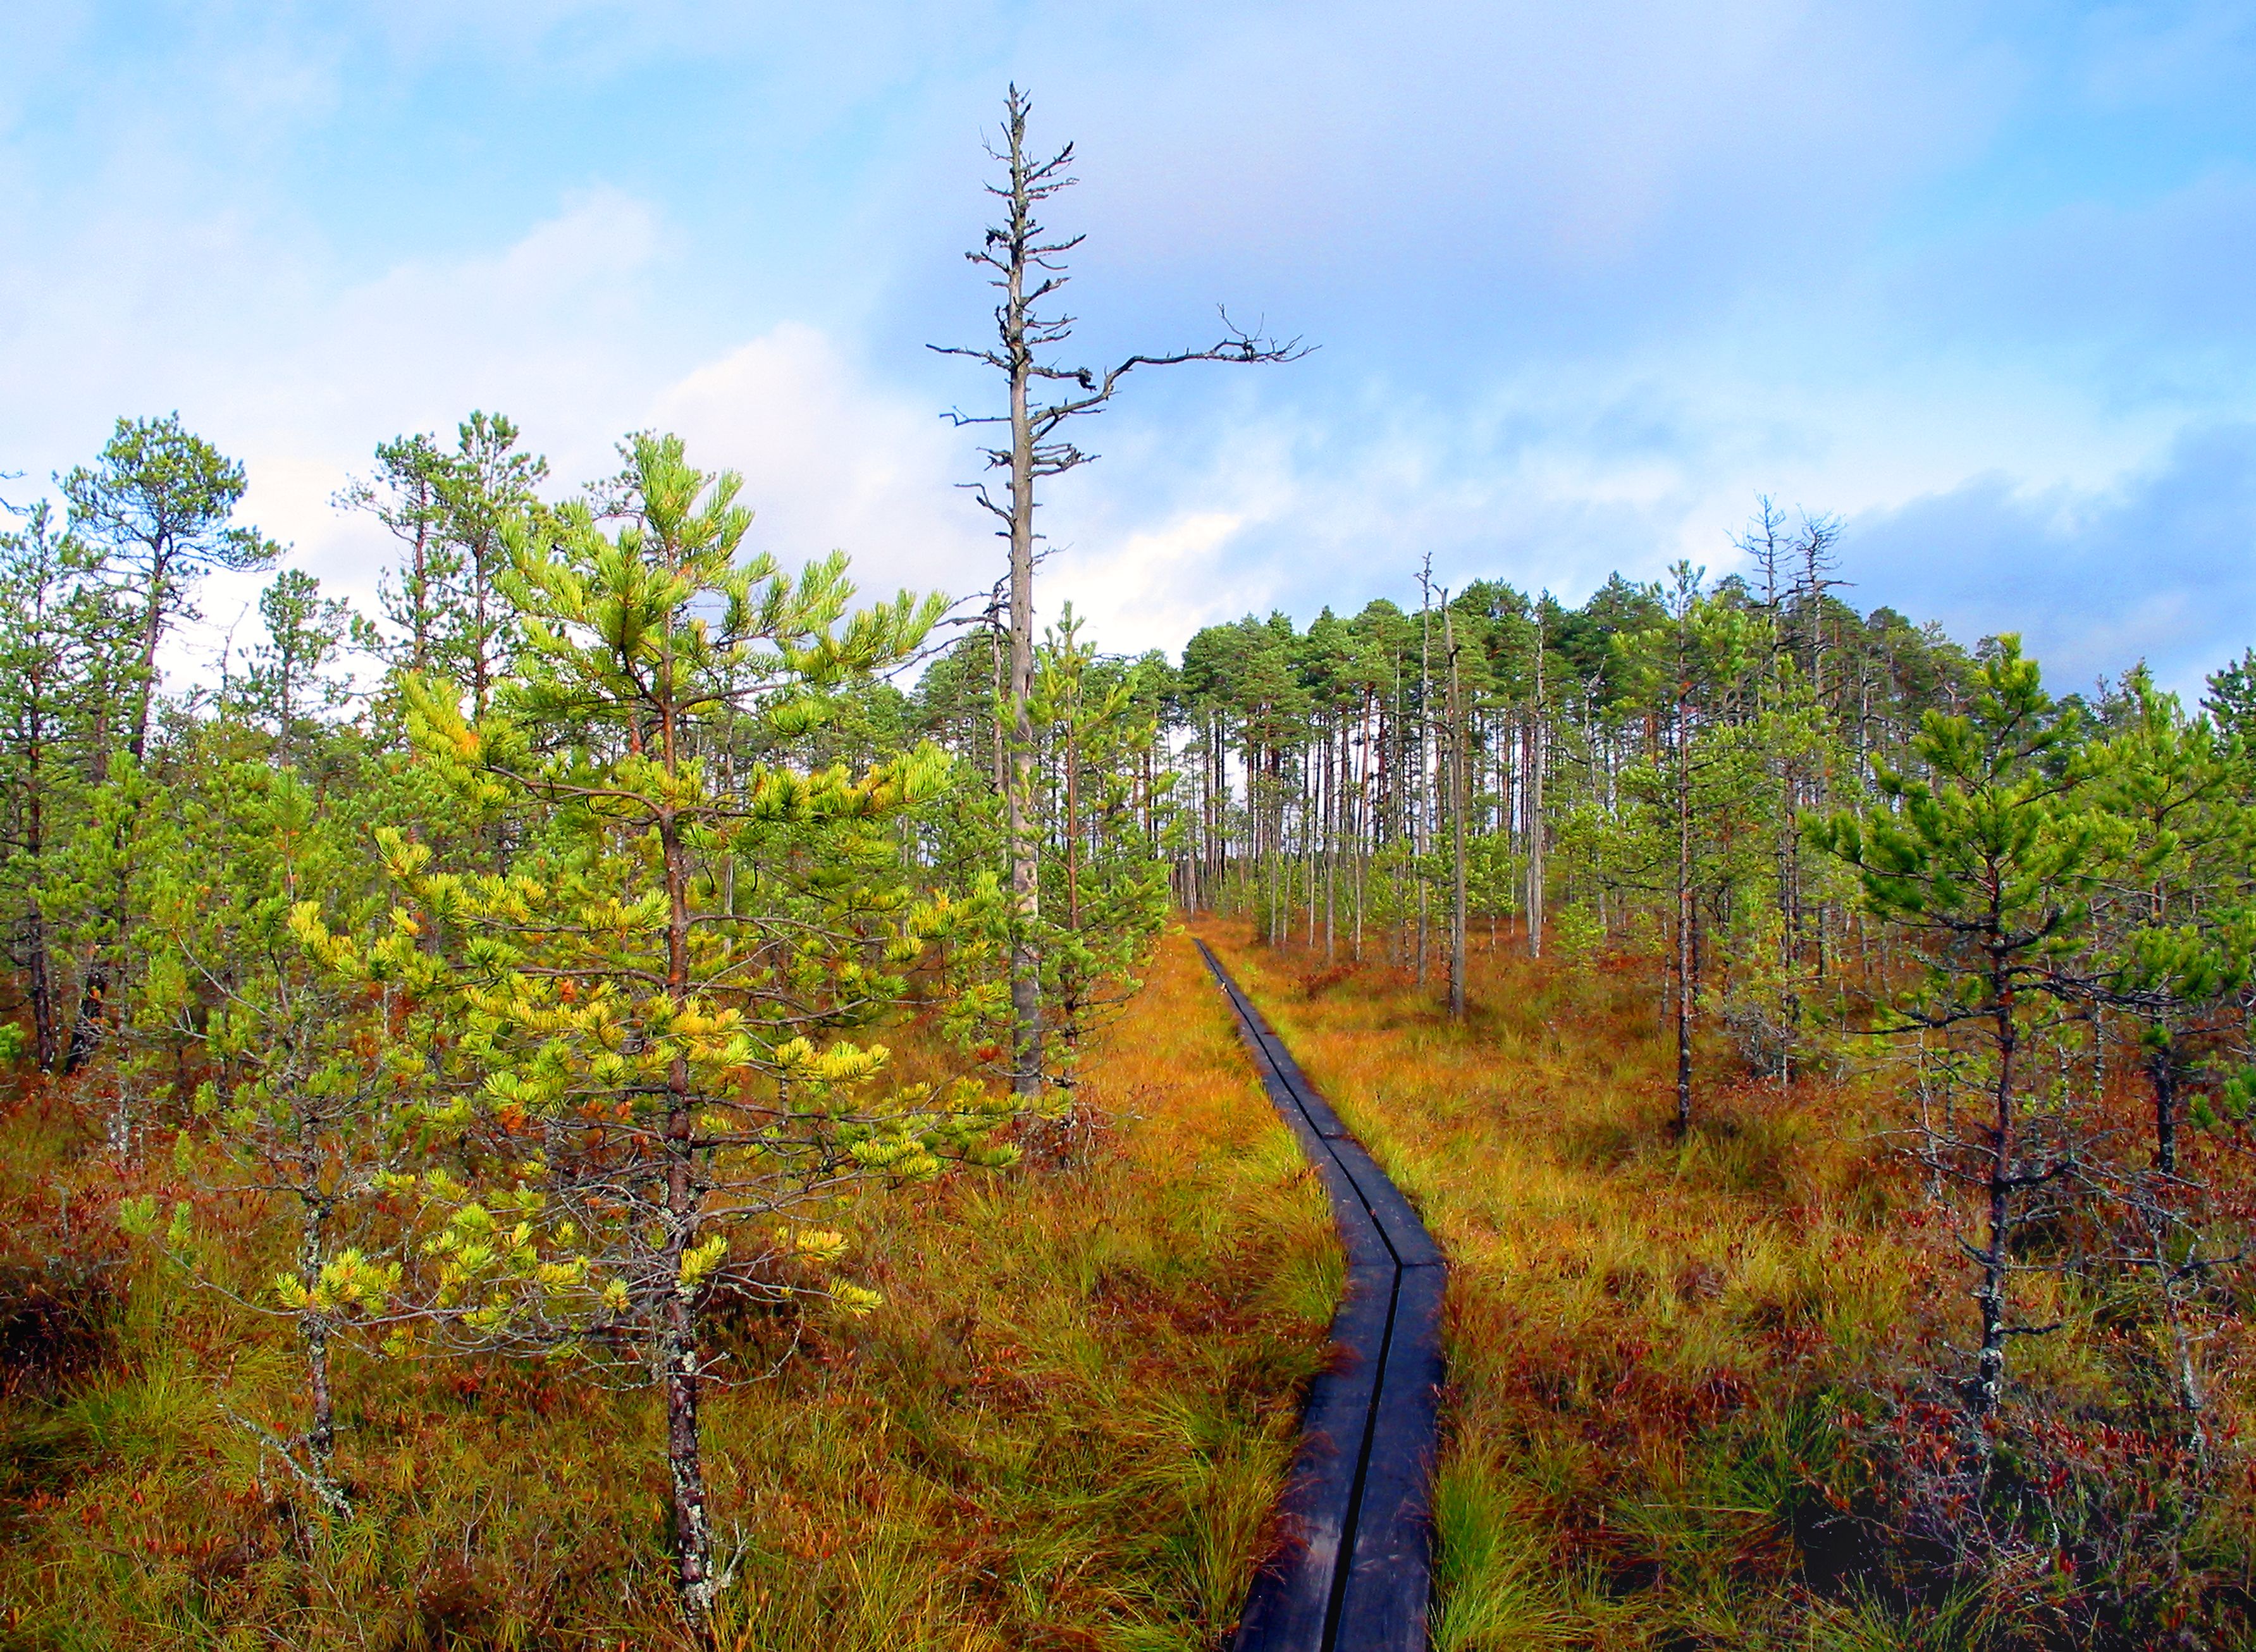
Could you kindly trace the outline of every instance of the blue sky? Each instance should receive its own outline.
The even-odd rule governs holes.
[[[92,452],[117,413],[179,411],[251,467],[250,514],[335,588],[364,596],[384,546],[327,501],[379,439],[490,407],[511,413],[568,482],[600,474],[623,431],[675,427],[702,461],[745,471],[761,543],[789,559],[842,546],[872,586],[984,587],[998,548],[956,484],[975,473],[969,441],[936,416],[990,393],[976,371],[922,349],[982,334],[986,295],[960,255],[984,223],[980,140],[1012,77],[1033,90],[1037,138],[1079,141],[1082,180],[1054,220],[1089,235],[1073,293],[1089,360],[1207,335],[1216,303],[1322,346],[1291,368],[1188,368],[1139,383],[1092,434],[1103,460],[1052,489],[1047,601],[1074,597],[1112,646],[1172,646],[1207,621],[1406,592],[1427,552],[1444,583],[1491,574],[1576,598],[1614,568],[1646,577],[1684,554],[1719,573],[1756,492],[1845,516],[1848,594],[1974,635],[2018,627],[2063,688],[2144,659],[2183,688],[2256,637],[2256,4],[576,4],[575,0],[75,6],[53,0],[0,23],[0,466],[35,480]],[[180,664],[215,646],[248,592],[215,584]]]

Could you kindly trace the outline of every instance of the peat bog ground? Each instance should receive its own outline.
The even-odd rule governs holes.
[[[1322,1194],[1252,1079],[1223,1003],[1188,940],[1173,935],[1095,1069],[1090,1131],[1030,1130],[1025,1166],[868,1200],[854,1215],[849,1270],[886,1299],[862,1319],[818,1307],[737,1327],[743,1383],[707,1410],[717,1511],[736,1575],[716,1614],[722,1646],[809,1652],[1212,1648],[1238,1614],[1294,1442],[1298,1388],[1320,1362],[1341,1268]],[[125,1175],[57,1095],[15,1097],[0,1127],[0,1205],[8,1377],[0,1398],[0,1645],[11,1648],[658,1648],[680,1641],[666,1550],[664,1475],[648,1394],[607,1393],[517,1363],[343,1361],[339,1464],[357,1500],[352,1520],[321,1520],[222,1407],[286,1427],[294,1401],[290,1336],[131,1252],[113,1225],[116,1200],[137,1190],[170,1195],[165,1141]],[[228,1263],[246,1283],[278,1261],[247,1247]]]
[[[1890,1171],[1858,1125],[1856,1099],[1831,1087],[1703,1089],[1703,1118],[1681,1146],[1668,1133],[1672,1060],[1646,974],[1476,954],[1468,1024],[1449,1025],[1437,989],[1385,964],[1344,969],[1316,950],[1253,945],[1246,925],[1209,919],[1198,925],[1341,1115],[1417,1206],[1450,1260],[1442,1451],[1437,1467],[1435,1644],[1445,1652],[1542,1647],[1854,1646],[1896,1644],[1856,1606],[1810,1587],[1810,1552],[1824,1543],[1828,1465],[1852,1458],[1838,1430],[1839,1390],[1900,1358],[1933,1293],[1926,1262],[1889,1239]]]

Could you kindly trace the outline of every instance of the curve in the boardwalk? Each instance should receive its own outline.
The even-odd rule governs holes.
[[[1413,1208],[1307,1080],[1286,1047],[1203,941],[1197,946],[1230,1001],[1265,1091],[1325,1183],[1347,1259],[1347,1288],[1331,1326],[1333,1357],[1310,1387],[1291,1480],[1279,1507],[1287,1543],[1254,1580],[1233,1645],[1234,1652],[1425,1652],[1430,1583],[1430,1478],[1436,1442],[1438,1389],[1443,1373],[1439,1327],[1445,1274],[1442,1255]]]

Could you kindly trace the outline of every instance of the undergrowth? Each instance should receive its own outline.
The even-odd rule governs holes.
[[[1248,926],[1209,919],[1198,926],[1287,1040],[1302,1067],[1420,1209],[1449,1259],[1444,1438],[1437,1468],[1435,1647],[1445,1652],[1564,1648],[1883,1652],[1887,1648],[2116,1648],[2247,1645],[2256,1503],[2237,1438],[2243,1349],[2215,1345],[2225,1444],[2198,1469],[2184,1461],[2168,1417],[2109,1398],[2141,1355],[2116,1289],[2073,1276],[2032,1281],[2064,1328],[2016,1348],[2016,1397],[1985,1442],[1949,1396],[1970,1324],[1965,1279],[1917,1179],[1888,1151],[1886,1076],[1778,1084],[1745,1077],[1721,1043],[1704,1051],[1693,1131],[1672,1133],[1673,1056],[1650,968],[1628,959],[1579,964],[1476,953],[1467,1024],[1448,1022],[1438,982],[1421,987],[1398,968],[1327,964],[1319,951],[1255,944]]]
[[[1032,1126],[1022,1167],[868,1200],[855,1218],[853,1268],[885,1302],[862,1320],[810,1308],[749,1313],[728,1330],[743,1382],[708,1401],[709,1471],[733,1579],[716,1613],[721,1647],[796,1652],[924,1648],[1193,1648],[1214,1647],[1235,1620],[1292,1448],[1297,1387],[1315,1369],[1340,1275],[1323,1202],[1251,1079],[1196,956],[1179,935],[1165,943],[1148,986],[1111,1034],[1075,1127]],[[524,1363],[386,1363],[362,1354],[343,1363],[338,1469],[356,1498],[351,1519],[325,1519],[236,1416],[289,1430],[296,1353],[285,1334],[130,1250],[111,1219],[123,1194],[165,1190],[161,1165],[123,1175],[58,1093],[34,1091],[0,1123],[0,1647],[15,1648],[641,1648],[687,1644],[673,1600],[652,1398],[588,1387]],[[243,1226],[231,1266],[247,1281],[268,1265],[255,1224]]]

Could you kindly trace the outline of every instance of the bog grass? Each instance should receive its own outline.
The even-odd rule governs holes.
[[[1435,1493],[1437,1537],[1435,1644],[1444,1652],[1526,1652],[1537,1648],[1873,1648],[1929,1644],[1900,1617],[1824,1599],[1808,1587],[1810,1549],[1822,1550],[1828,1465],[1844,1458],[1841,1395],[1865,1374],[1898,1366],[1939,1299],[1929,1253],[1899,1241],[1905,1191],[1868,1135],[1866,1099],[1838,1086],[1769,1087],[1737,1079],[1720,1051],[1704,1055],[1696,1127],[1681,1143],[1671,1133],[1674,1045],[1659,1024],[1650,972],[1629,966],[1577,969],[1498,953],[1475,956],[1467,1024],[1447,1021],[1439,989],[1388,967],[1325,968],[1321,954],[1254,944],[1245,927],[1209,919],[1199,927],[1283,1034],[1311,1077],[1419,1208],[1452,1263],[1445,1330],[1450,1377]]]
[[[810,1311],[751,1318],[730,1329],[746,1380],[708,1400],[709,1474],[732,1580],[716,1614],[720,1646],[793,1652],[1213,1648],[1235,1620],[1292,1447],[1298,1388],[1317,1365],[1341,1273],[1322,1196],[1253,1081],[1197,957],[1177,935],[1096,1065],[1089,1129],[1030,1132],[1024,1166],[869,1200],[856,1216],[850,1268],[886,1299],[863,1320]],[[11,1270],[0,1341],[11,1359],[0,1407],[0,1645],[10,1648],[641,1648],[687,1644],[669,1596],[659,1423],[647,1394],[608,1392],[525,1364],[343,1362],[340,1470],[356,1494],[353,1519],[323,1521],[230,1412],[291,1427],[296,1351],[287,1337],[130,1251],[109,1223],[117,1197],[162,1179],[120,1173],[58,1096],[22,1097],[0,1129],[0,1221]],[[249,1224],[227,1262],[248,1283],[270,1260]]]

